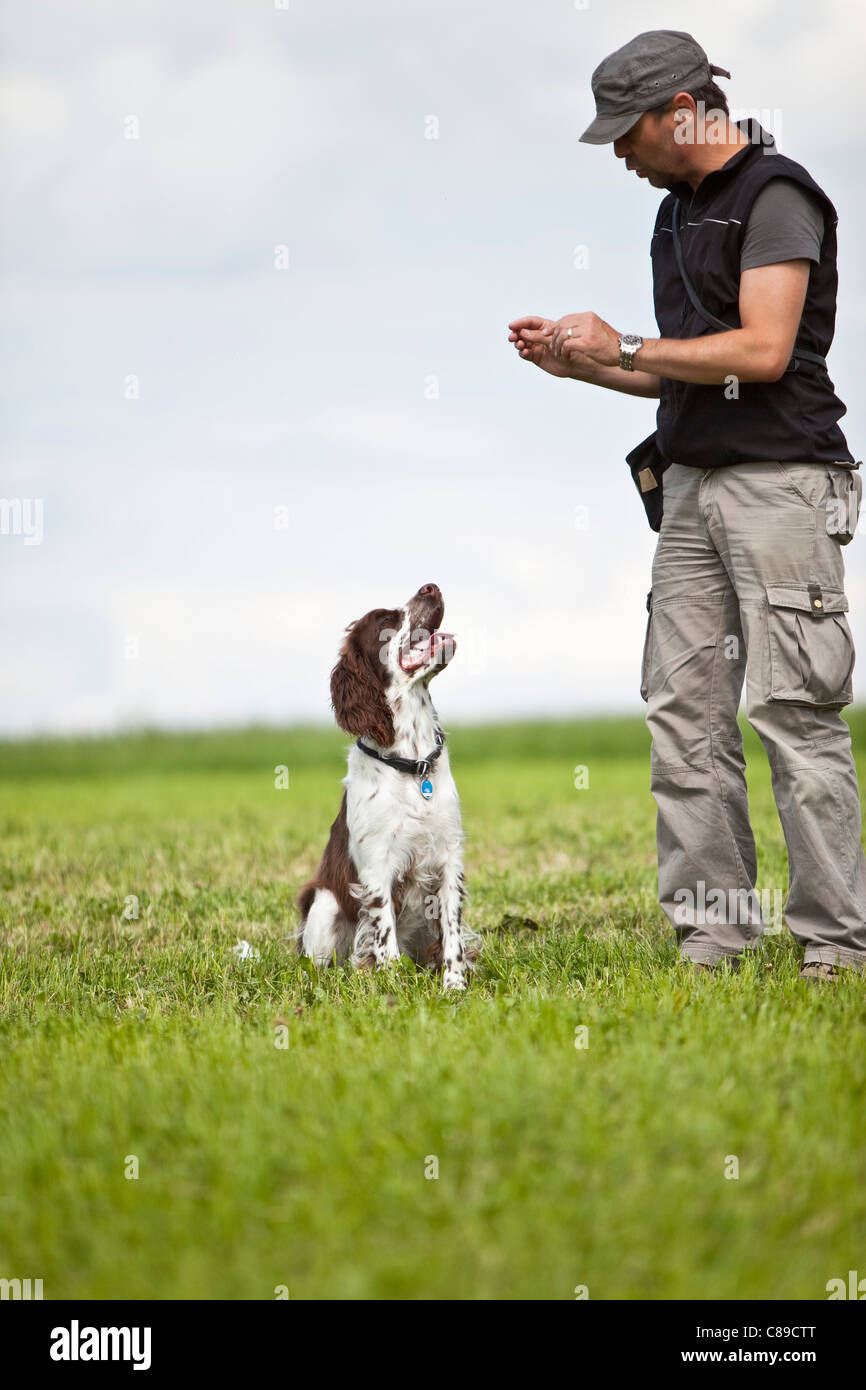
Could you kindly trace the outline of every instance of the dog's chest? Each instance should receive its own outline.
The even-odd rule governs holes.
[[[401,857],[409,855],[418,866],[437,864],[456,851],[462,837],[459,798],[445,753],[439,763],[429,777],[433,794],[426,798],[422,792],[422,778],[374,763],[367,758],[361,763],[351,754],[346,782],[349,847],[352,860],[359,865],[377,854],[395,852]]]

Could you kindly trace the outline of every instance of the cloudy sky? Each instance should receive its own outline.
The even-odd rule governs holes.
[[[866,428],[862,375],[866,280],[858,227],[864,221],[863,124],[858,107],[866,13],[856,0],[730,0],[724,7],[636,0],[376,0],[363,6],[345,0],[99,0],[7,0],[2,21],[1,496],[42,501],[42,544],[0,534],[0,732],[101,729],[143,723],[175,725],[328,719],[328,675],[343,626],[372,606],[395,605],[431,578],[442,586],[459,653],[437,693],[445,720],[642,707],[636,691],[653,541],[623,455],[653,428],[654,404],[547,377],[516,356],[505,327],[515,315],[596,310],[621,330],[653,334],[648,247],[659,194],[627,172],[610,150],[577,143],[593,112],[589,76],[602,57],[645,28],[687,28],[734,78],[725,85],[736,114],[758,114],[833,197],[840,215],[840,308],[830,370],[849,411],[845,428],[859,458]],[[860,535],[846,553],[855,638],[866,652],[866,554]],[[575,247],[586,247],[588,265],[575,269]]]

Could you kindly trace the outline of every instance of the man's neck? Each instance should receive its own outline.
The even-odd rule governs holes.
[[[724,166],[727,162],[751,143],[748,135],[729,119],[727,126],[727,138],[725,143],[709,143],[704,140],[693,146],[694,162],[683,180],[696,190],[706,175]]]

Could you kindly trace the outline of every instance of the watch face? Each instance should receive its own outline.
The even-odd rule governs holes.
[[[639,336],[631,334],[623,335],[621,342],[624,348],[633,349],[637,350],[642,344],[642,338]]]

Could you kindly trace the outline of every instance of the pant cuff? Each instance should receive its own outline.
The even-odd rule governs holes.
[[[866,953],[843,948],[838,948],[823,946],[805,948],[804,965],[819,963],[825,963],[862,972],[866,971]]]
[[[725,951],[720,949],[716,951],[706,948],[693,948],[689,950],[683,950],[679,953],[682,959],[695,963],[708,964],[712,965],[728,959],[740,959],[743,953],[739,951]]]

